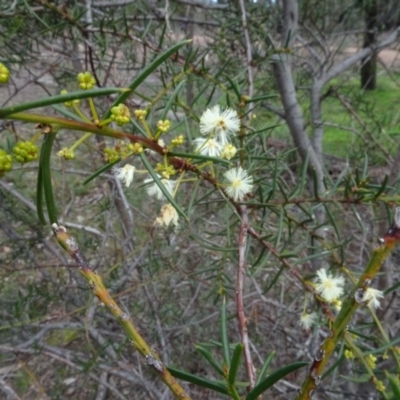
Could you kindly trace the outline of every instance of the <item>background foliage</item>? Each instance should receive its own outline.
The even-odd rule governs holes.
[[[365,22],[360,16],[368,5],[365,1],[307,1],[299,2],[297,38],[293,43],[286,43],[284,3],[269,1],[77,1],[0,1],[0,61],[12,70],[9,84],[0,88],[0,105],[4,107],[76,89],[76,74],[91,70],[99,87],[125,87],[158,55],[184,38],[194,39],[149,76],[125,103],[132,109],[149,109],[149,126],[166,117],[172,121],[172,129],[163,139],[167,142],[181,133],[186,139],[183,151],[191,152],[193,140],[199,136],[198,119],[207,108],[217,104],[239,109],[246,129],[246,140],[235,140],[241,150],[233,163],[243,162],[256,181],[248,210],[251,225],[260,237],[250,237],[246,249],[246,272],[243,291],[253,362],[258,372],[273,352],[267,373],[296,361],[310,361],[328,332],[322,309],[305,290],[294,271],[305,280],[312,278],[320,266],[358,274],[369,259],[371,246],[388,228],[392,206],[398,203],[400,154],[398,147],[400,64],[394,39],[390,44],[391,52],[377,58],[377,90],[368,92],[359,88],[360,60],[325,82],[319,92],[322,121],[316,125],[313,94],[317,81],[364,46]],[[61,160],[55,153],[79,139],[83,133],[70,130],[56,136],[52,160],[53,185],[60,222],[72,232],[91,267],[102,275],[110,290],[166,365],[209,379],[221,379],[194,345],[202,345],[221,363],[220,313],[222,298],[226,296],[228,335],[232,348],[240,341],[235,293],[237,283],[239,218],[236,209],[205,181],[188,181],[181,186],[177,200],[190,220],[181,219],[178,229],[155,229],[153,224],[162,203],[147,196],[140,173],[130,188],[124,189],[110,170],[85,185],[84,181],[104,164],[103,147],[116,145],[116,140],[95,135],[78,147],[74,161]],[[16,165],[0,180],[0,304],[0,383],[4,392],[22,399],[111,398],[168,399],[172,396],[131,349],[119,326],[90,293],[71,262],[36,216],[35,200],[37,164]],[[351,332],[356,334],[364,354],[383,354],[382,348],[395,346],[399,335],[396,258],[394,254],[374,284],[387,295],[378,313],[386,338],[366,307],[358,311],[351,322]],[[293,145],[293,136],[273,67],[274,56],[291,53],[292,75],[307,137],[314,139],[322,126],[322,149],[317,154],[326,191],[318,192],[317,175],[309,170],[316,165]],[[343,358],[343,344],[337,348],[334,368],[329,369],[318,398],[381,398],[361,362]],[[376,39],[379,43],[390,37],[400,23],[397,1],[377,2]],[[10,152],[17,140],[29,140],[36,132],[33,125],[1,119],[0,147]],[[266,398],[293,398],[307,371],[300,369],[285,377],[265,393]],[[306,332],[297,325],[307,297],[307,310],[318,312],[320,325]],[[193,399],[218,399],[226,396],[192,384],[182,383]],[[398,366],[393,359],[378,358],[376,376],[385,381],[385,371],[398,376]],[[100,113],[108,110],[116,95],[95,99]],[[238,373],[242,393],[246,392],[247,373],[242,364]],[[45,107],[33,111],[59,116],[60,108]],[[386,398],[395,398],[395,387],[386,380]],[[137,134],[141,129],[134,121],[126,131]],[[242,23],[245,5],[247,24]]]

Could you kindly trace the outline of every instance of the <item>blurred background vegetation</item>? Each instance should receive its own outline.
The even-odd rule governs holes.
[[[300,360],[310,361],[316,347],[328,333],[323,324],[310,332],[301,331],[298,322],[304,306],[305,290],[281,261],[286,259],[305,277],[311,277],[317,266],[346,268],[357,274],[369,258],[371,245],[388,227],[392,206],[398,202],[399,185],[400,53],[396,37],[378,53],[354,63],[321,87],[320,95],[323,135],[320,162],[326,191],[316,195],[308,162],[296,150],[270,59],[287,51],[282,33],[285,28],[284,2],[268,0],[154,0],[144,1],[114,0],[0,1],[0,59],[11,71],[10,82],[0,87],[0,108],[77,88],[76,74],[91,70],[99,87],[123,87],[161,52],[184,38],[193,40],[153,73],[126,102],[131,109],[150,109],[148,122],[154,126],[161,117],[169,117],[173,126],[164,141],[183,133],[187,152],[192,149],[192,140],[199,136],[198,118],[206,108],[218,104],[237,108],[239,95],[251,95],[243,116],[248,133],[241,153],[257,184],[248,213],[257,232],[278,251],[273,254],[253,237],[246,248],[245,308],[254,363],[258,370],[273,351],[272,369]],[[209,379],[219,379],[194,347],[201,343],[221,359],[219,325],[221,297],[226,294],[230,342],[240,342],[236,318],[235,296],[239,218],[230,204],[204,182],[187,182],[180,188],[178,201],[185,209],[190,221],[181,221],[177,229],[154,229],[153,224],[161,203],[146,196],[142,176],[136,175],[132,188],[125,190],[110,171],[84,185],[83,181],[104,164],[102,147],[116,145],[112,140],[93,136],[76,150],[76,160],[66,161],[54,154],[78,139],[82,133],[64,131],[57,137],[52,161],[53,183],[61,222],[74,235],[92,268],[102,275],[112,294],[132,317],[140,331],[166,364]],[[48,226],[41,226],[36,215],[35,197],[37,162],[15,167],[0,180],[0,393],[15,399],[171,399],[171,393],[155,379],[132,349],[118,325],[90,293],[71,262],[54,240]],[[297,98],[303,114],[304,130],[311,139],[315,133],[311,93],[317,77],[371,45],[374,49],[400,27],[400,4],[396,1],[371,0],[299,1],[297,36],[289,49]],[[322,399],[381,399],[361,365],[344,359],[342,346],[337,353],[338,363],[317,396]],[[390,339],[400,336],[397,257],[391,257],[375,285],[387,295],[378,315]],[[384,344],[368,311],[362,309],[352,321],[352,331],[364,338],[363,351],[378,349]],[[17,140],[28,140],[35,132],[33,125],[0,120],[0,146],[9,152]],[[293,399],[306,371],[297,371],[277,383],[264,398]],[[217,399],[226,397],[184,382],[193,399]],[[107,110],[114,98],[95,100],[99,110]],[[397,369],[389,360],[379,359],[378,370]],[[324,208],[324,222],[315,217],[316,208]],[[36,111],[54,115],[58,111],[49,107]],[[310,297],[307,308],[321,313]],[[137,134],[138,126],[133,123],[127,130]],[[245,369],[239,371],[239,378],[246,383]],[[367,72],[362,68],[373,60]],[[166,116],[163,111],[173,101]],[[341,374],[355,379],[340,379]],[[247,23],[243,24],[244,6]]]

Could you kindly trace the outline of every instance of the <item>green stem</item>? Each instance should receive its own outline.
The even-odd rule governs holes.
[[[123,328],[135,349],[144,357],[147,364],[160,378],[170,389],[176,398],[182,400],[190,400],[190,398],[179,384],[173,377],[161,361],[158,355],[151,348],[139,333],[129,315],[123,311],[110,295],[99,275],[91,270],[82,255],[74,238],[69,235],[64,227],[53,224],[52,226],[55,237],[62,248],[68,252],[78,265],[80,272],[87,281],[94,294],[105,306]]]
[[[89,132],[85,134],[73,144],[70,148],[71,151],[73,151],[82,143],[93,134]]]
[[[94,121],[99,121],[99,117],[97,111],[97,110],[94,103],[92,98],[90,98],[88,99],[90,108],[94,119]]]
[[[381,334],[384,339],[385,343],[386,344],[390,343],[390,340],[382,325],[375,312],[373,311],[375,310],[371,310],[371,313],[374,320]],[[400,372],[400,362],[398,353],[396,351],[392,345],[391,349],[392,353],[397,365],[397,368]]]
[[[400,240],[400,207],[396,207],[394,223],[385,236],[379,240],[379,244],[374,250],[371,258],[356,286],[349,297],[344,301],[340,312],[334,322],[330,333],[321,346],[311,365],[309,372],[303,384],[297,399],[300,400],[309,400],[316,387],[320,383],[323,371],[334,351],[338,342],[342,339],[348,324],[352,316],[360,305],[365,290],[367,289],[383,263],[395,246]]]
[[[73,103],[72,107],[77,114],[84,122],[91,123],[90,119],[84,114],[83,113],[78,106],[74,103]]]

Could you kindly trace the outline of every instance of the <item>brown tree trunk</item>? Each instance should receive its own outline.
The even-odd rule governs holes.
[[[377,33],[377,21],[378,13],[377,0],[369,0],[364,10],[365,14],[365,18],[366,28],[364,38],[363,48],[364,48],[376,45]],[[372,90],[376,89],[377,55],[375,52],[371,56],[362,60],[360,75],[361,79],[361,88],[367,90]]]

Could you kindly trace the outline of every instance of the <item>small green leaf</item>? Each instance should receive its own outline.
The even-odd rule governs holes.
[[[235,385],[234,384],[236,380],[237,372],[239,368],[241,361],[241,356],[243,352],[244,347],[242,343],[239,343],[236,347],[233,354],[231,362],[231,367],[230,365],[228,380],[231,385]]]
[[[157,174],[152,167],[145,154],[141,152],[140,157],[154,181],[158,186],[167,199],[181,216],[187,220],[189,219],[177,203],[174,198],[168,191],[162,183],[160,178],[159,178]]]
[[[45,135],[40,154],[39,166],[38,170],[40,175],[38,178],[37,197],[36,205],[37,203],[38,216],[42,223],[44,219],[43,212],[43,200],[42,196],[43,192],[46,203],[50,224],[57,223],[57,213],[55,205],[53,190],[51,179],[50,159],[52,148],[56,134],[56,132],[53,132]]]
[[[396,399],[400,399],[400,383],[398,379],[394,376],[388,373],[386,373],[386,375],[388,379],[394,396],[393,398]]]
[[[182,80],[177,86],[174,91],[169,97],[167,104],[166,104],[160,117],[160,120],[165,120],[166,117],[168,112],[172,106],[173,102],[174,102],[176,97],[182,89],[184,86],[186,82],[185,80]]]
[[[70,101],[78,99],[83,99],[96,97],[103,96],[120,92],[126,93],[127,95],[130,93],[130,89],[120,88],[97,88],[97,89],[77,91],[61,95],[57,95],[44,98],[30,102],[24,103],[6,108],[0,109],[0,118],[3,118],[7,116],[15,113],[55,104],[63,103],[67,101]]]
[[[167,367],[168,371],[176,378],[181,379],[185,381],[190,382],[197,385],[223,394],[228,395],[228,391],[226,387],[221,384],[211,381],[207,379],[198,377],[194,375],[179,370],[171,367]]]
[[[83,182],[83,185],[85,185],[92,181],[94,179],[101,174],[112,168],[113,166],[119,162],[121,161],[119,160],[107,164],[102,166],[96,171],[88,178]]]
[[[221,310],[221,339],[223,354],[224,362],[227,367],[230,368],[230,355],[228,338],[227,327],[226,303],[226,299],[224,295]]]
[[[232,164],[227,160],[215,157],[214,157],[205,156],[200,154],[186,153],[174,152],[169,152],[168,155],[171,156],[184,158],[189,159],[196,159],[202,161],[211,161],[215,163],[223,164],[228,166]]]
[[[272,351],[268,356],[265,361],[261,369],[256,382],[256,386],[261,382],[265,374],[270,363],[275,355],[275,351]]]
[[[213,357],[209,351],[202,346],[200,345],[196,345],[195,347],[200,353],[214,368],[221,376],[224,376],[224,373],[221,367]]]
[[[357,376],[349,376],[341,375],[341,379],[342,378],[347,381],[355,383],[365,383],[369,381],[370,381],[371,378],[368,373],[363,375]]]
[[[389,176],[387,175],[386,174],[384,180],[376,194],[374,196],[373,200],[377,200],[378,198],[384,191],[385,190],[389,180]]]
[[[44,206],[43,191],[42,168],[39,162],[37,179],[36,192],[36,208],[38,217],[40,222],[44,225],[47,223],[45,217],[43,210]]]
[[[122,93],[114,102],[104,117],[105,120],[111,116],[111,111],[112,107],[116,106],[125,101],[129,97],[130,93],[136,89],[154,70],[182,47],[189,43],[191,40],[185,40],[173,46],[169,49],[160,55],[156,58],[139,73],[132,81],[128,86],[130,90],[129,92]]]
[[[246,397],[246,400],[254,400],[281,379],[285,376],[294,371],[304,366],[308,365],[308,362],[298,362],[291,364],[277,370],[264,379],[250,391]]]
[[[235,93],[237,97],[239,102],[241,101],[241,95],[240,90],[236,82],[233,81],[229,76],[229,75],[224,74],[224,76],[228,81],[230,83],[231,87]]]
[[[276,125],[272,125],[266,126],[258,130],[252,131],[247,133],[246,136],[247,137],[254,136],[254,135],[266,132],[275,128],[278,127],[282,126],[282,124],[274,124]],[[262,156],[264,157],[260,157],[260,159],[273,160],[273,158],[266,156]]]
[[[64,106],[57,104],[51,104],[52,108],[54,109],[60,114],[66,117],[66,118],[78,121],[82,121],[81,117],[74,113],[70,111]]]
[[[271,94],[273,95],[268,95],[256,96],[246,100],[246,103],[256,102],[269,99],[278,97],[278,95],[276,94]]]

